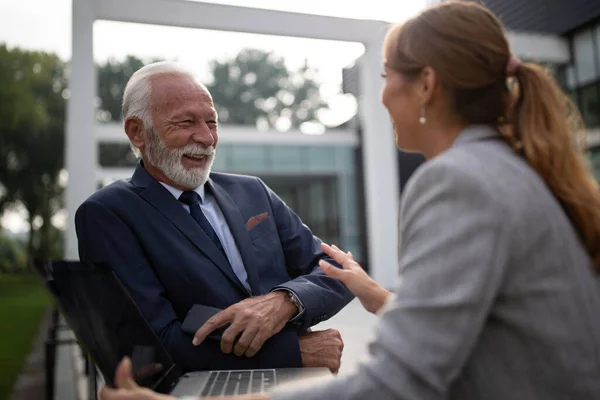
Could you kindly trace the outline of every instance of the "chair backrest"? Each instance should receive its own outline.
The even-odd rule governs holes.
[[[164,387],[170,387],[180,375],[173,361],[160,340],[111,268],[103,264],[93,264],[74,261],[47,261],[36,263],[36,269],[44,279],[47,287],[74,333],[97,365],[107,383],[112,384],[117,365],[124,356],[129,356],[132,360],[132,366],[135,379],[142,386],[162,391]]]

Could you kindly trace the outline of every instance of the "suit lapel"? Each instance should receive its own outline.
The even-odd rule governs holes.
[[[159,212],[165,216],[178,229],[200,250],[246,295],[247,291],[236,276],[227,259],[191,216],[173,196],[169,191],[147,173],[141,165],[138,165],[131,182],[138,187],[146,189],[140,192],[140,196],[149,203]]]
[[[253,262],[254,256],[250,239],[245,227],[245,222],[239,209],[227,192],[221,186],[216,184],[210,178],[207,183],[221,209],[236,243],[244,264],[248,277],[248,282],[254,295],[260,293],[259,278]]]

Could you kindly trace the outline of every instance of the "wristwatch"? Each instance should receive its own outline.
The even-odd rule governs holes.
[[[289,291],[289,294],[291,302],[295,305],[298,311],[298,315],[299,314],[304,310],[304,308],[302,304],[298,298],[293,292]]]

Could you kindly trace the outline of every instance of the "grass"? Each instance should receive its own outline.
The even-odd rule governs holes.
[[[8,399],[16,379],[23,366],[24,362],[32,348],[33,341],[38,331],[40,321],[50,302],[49,298],[41,281],[35,276],[31,274],[21,275],[0,275],[0,400]]]

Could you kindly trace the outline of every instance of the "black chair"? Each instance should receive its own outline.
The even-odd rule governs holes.
[[[88,368],[88,390],[90,399],[96,399],[96,371],[99,370],[107,385],[112,385],[115,371],[123,356],[131,357],[135,378],[138,384],[161,393],[166,393],[182,374],[163,344],[110,266],[104,263],[85,263],[77,261],[52,261],[38,267],[45,278],[46,285],[61,312],[87,354]]]
[[[51,320],[47,332],[47,336],[45,342],[45,400],[54,400],[55,396],[56,364],[56,353],[59,346],[68,345],[79,344],[76,339],[59,339],[59,332],[71,329],[70,326],[61,323],[61,317],[60,306],[57,301],[57,292],[56,287],[52,273],[52,261],[33,260],[33,269],[42,279],[54,302],[54,306],[51,312]],[[87,377],[88,385],[88,400],[96,400],[97,396],[97,377],[95,365],[85,350],[80,346],[83,355],[86,361],[85,366],[86,366],[85,373]]]

